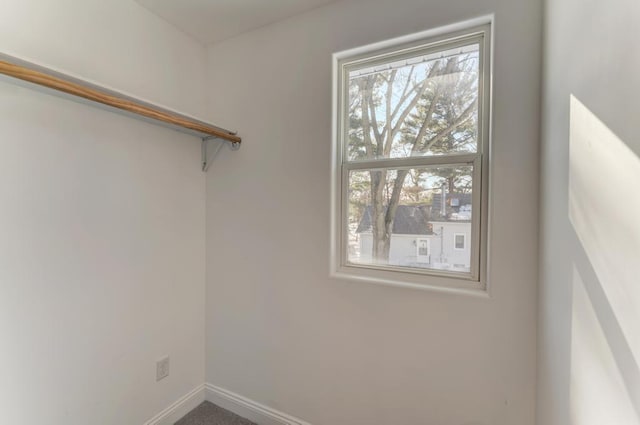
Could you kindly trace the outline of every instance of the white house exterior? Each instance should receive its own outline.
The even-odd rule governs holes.
[[[471,205],[460,202],[461,198],[454,198],[455,208],[449,208],[445,214],[439,214],[440,206],[437,206],[436,213],[432,213],[433,206],[399,206],[394,221],[393,232],[391,238],[388,265],[470,272],[471,246]],[[369,208],[363,215],[357,231],[357,246],[354,255],[350,256],[350,261],[357,263],[370,264],[374,262],[372,256],[373,238],[370,221],[371,221]]]
[[[470,271],[470,258],[471,224],[468,220],[463,222],[447,221],[430,222],[433,226],[433,234],[424,235],[416,234],[392,234],[390,244],[389,265],[418,267],[466,271]],[[367,263],[372,263],[372,249],[373,239],[371,231],[360,233],[359,240],[360,253],[358,262]]]
[[[470,271],[470,262],[471,254],[470,250],[471,234],[471,221],[435,221],[431,223],[435,234],[430,238],[431,250],[430,267],[435,268],[448,269],[464,271]]]

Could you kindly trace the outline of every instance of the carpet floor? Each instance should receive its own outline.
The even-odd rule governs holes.
[[[235,414],[229,411],[219,407],[207,401],[205,401],[177,422],[174,425],[255,425],[254,423]]]

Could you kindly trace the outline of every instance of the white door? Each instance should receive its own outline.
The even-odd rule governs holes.
[[[417,262],[422,263],[430,263],[430,239],[417,239],[416,243],[417,255]]]

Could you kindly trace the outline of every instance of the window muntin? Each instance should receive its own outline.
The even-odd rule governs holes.
[[[488,67],[490,26],[486,25],[432,40],[415,41],[408,44],[356,56],[343,58],[338,63],[338,171],[339,217],[335,220],[338,239],[336,266],[338,273],[384,280],[431,283],[417,279],[421,274],[470,280],[473,287],[483,287],[484,266],[486,231],[489,107],[488,96],[489,80]],[[425,227],[416,235],[406,235],[394,231],[396,214],[402,209],[405,215],[412,211],[428,210]],[[410,239],[414,260],[399,261],[393,250],[393,240],[404,237]],[[464,250],[456,249],[456,238],[452,232],[465,233]],[[442,236],[439,252],[435,256],[438,244],[433,237],[439,230]],[[407,180],[416,176],[422,183],[410,185]],[[434,205],[440,197],[445,210],[438,216],[441,206]],[[463,177],[464,185],[454,182],[459,177]],[[369,223],[363,223],[364,215],[369,215]],[[388,221],[387,211],[394,217]],[[374,252],[375,245],[383,246]],[[365,234],[369,241],[361,240]]]

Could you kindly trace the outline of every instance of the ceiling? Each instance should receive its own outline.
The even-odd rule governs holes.
[[[337,0],[135,0],[141,5],[201,42],[205,44],[214,43],[289,17]]]

